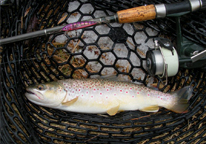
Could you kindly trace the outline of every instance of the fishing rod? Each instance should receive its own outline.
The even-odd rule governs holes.
[[[107,23],[117,22],[120,23],[129,23],[143,21],[150,20],[158,18],[164,18],[168,16],[171,16],[181,14],[185,14],[206,8],[206,0],[187,0],[185,1],[168,4],[160,4],[141,6],[133,8],[122,10],[117,12],[115,15],[98,18],[84,21],[72,23],[67,25],[58,26],[51,28],[41,30],[24,34],[19,35],[6,38],[2,39],[0,39],[0,45],[2,45],[16,42],[18,41],[30,39],[36,37],[52,34],[66,31],[70,31],[84,28],[100,24]]]

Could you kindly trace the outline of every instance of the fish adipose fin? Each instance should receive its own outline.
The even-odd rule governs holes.
[[[119,106],[119,104],[115,106],[110,108],[110,109],[107,110],[107,114],[109,114],[111,116],[115,115],[118,111],[119,109],[120,104]]]
[[[65,97],[66,98],[62,101],[62,105],[70,106],[72,104],[78,100],[78,97],[72,98],[74,99],[69,100]]]
[[[187,109],[189,105],[188,102],[192,96],[192,88],[189,86],[187,86],[181,89],[171,93],[175,98],[174,105],[173,105],[169,107],[165,107],[168,109],[178,113],[185,113],[189,111]]]
[[[141,110],[141,111],[148,112],[157,112],[159,110],[159,106],[155,105],[153,106],[149,106],[142,109]]]

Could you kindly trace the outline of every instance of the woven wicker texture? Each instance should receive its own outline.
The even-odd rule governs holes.
[[[189,112],[182,114],[178,114],[162,108],[156,113],[147,113],[139,111],[135,111],[121,112],[114,116],[66,112],[39,106],[28,101],[24,95],[26,86],[37,83],[52,81],[59,79],[92,77],[95,75],[105,75],[116,74],[122,77],[126,77],[134,81],[147,85],[152,79],[147,73],[145,67],[145,54],[151,44],[153,38],[159,36],[167,37],[175,43],[175,22],[173,18],[162,19],[130,24],[105,24],[67,33],[35,38],[34,39],[7,45],[0,47],[0,110],[1,144],[16,143],[56,143],[60,144],[71,143],[150,143],[180,143],[184,144],[189,143],[205,143],[206,139],[206,99],[205,95],[206,85],[206,72],[202,69],[180,69],[176,76],[169,78],[169,84],[163,85],[161,80],[156,77],[153,82],[161,91],[168,92],[190,85],[193,87],[193,96],[190,101]],[[80,21],[85,19],[96,18],[96,15],[109,15],[119,10],[140,5],[156,3],[170,3],[175,1],[147,0],[132,1],[120,0],[101,1],[99,0],[91,1],[79,0],[75,1],[51,0],[40,1],[36,0],[18,0],[8,7],[1,7],[1,38],[9,37],[70,22],[75,18]],[[206,44],[205,33],[206,17],[203,12],[196,12],[182,17],[183,35],[189,39],[204,46]],[[57,39],[65,39],[65,41],[57,42]],[[89,9],[83,8],[89,6],[93,9]],[[143,43],[138,39],[144,39]],[[139,76],[138,73],[144,73]]]

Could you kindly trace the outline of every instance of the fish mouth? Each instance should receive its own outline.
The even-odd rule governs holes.
[[[35,93],[31,91],[27,90],[26,89],[26,93],[35,95]]]
[[[43,95],[40,93],[36,91],[32,91],[34,90],[27,88],[29,89],[26,89],[25,95],[29,101],[33,103],[38,105],[43,106],[51,107],[52,108],[56,106],[55,104],[49,103],[48,103],[47,99],[45,99]]]
[[[43,99],[43,97],[38,96],[38,94],[27,89],[25,94],[28,99],[31,100],[31,99],[34,100],[38,101]]]

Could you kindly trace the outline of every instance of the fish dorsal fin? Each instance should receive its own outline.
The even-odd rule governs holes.
[[[116,75],[108,75],[104,76],[95,76],[96,79],[103,79],[115,81],[118,81],[118,79]]]
[[[105,76],[97,76],[94,78],[98,79],[102,79],[114,81],[123,82],[131,82],[131,81],[123,79],[122,77],[119,77],[115,75],[107,75]]]
[[[140,111],[149,112],[157,112],[159,110],[159,106],[155,105],[151,106],[149,106],[139,110],[142,110]]]
[[[156,87],[148,86],[148,88],[153,90],[157,91],[160,90]]]
[[[70,106],[72,104],[78,100],[78,96],[71,99],[69,99],[68,100],[67,95],[63,101],[62,100],[62,105]]]
[[[107,110],[107,114],[109,114],[111,116],[115,115],[118,111],[119,109],[120,104],[119,106],[119,104],[115,106],[110,108],[110,109]]]

